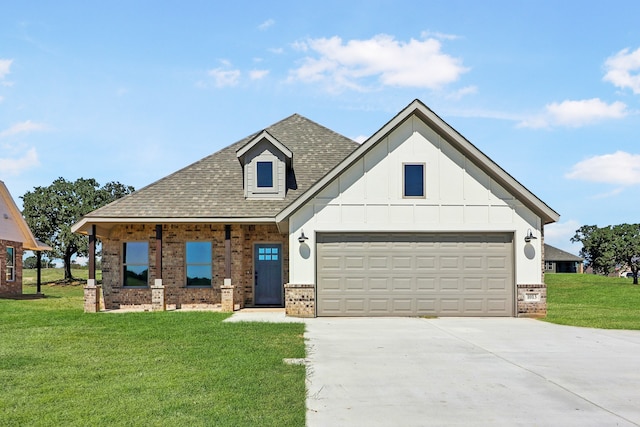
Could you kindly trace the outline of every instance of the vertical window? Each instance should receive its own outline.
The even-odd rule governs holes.
[[[425,164],[404,164],[403,179],[403,197],[425,197],[425,177],[424,172]]]
[[[186,286],[198,286],[203,287],[212,285],[212,246],[211,242],[186,242]]]
[[[15,247],[7,247],[6,264],[6,281],[15,281]]]
[[[149,251],[148,242],[125,242],[123,246],[123,256],[124,284],[125,287],[144,287],[148,286],[149,256]]]
[[[262,188],[269,188],[273,187],[273,162],[267,161],[258,161],[256,165],[257,181],[257,187]]]

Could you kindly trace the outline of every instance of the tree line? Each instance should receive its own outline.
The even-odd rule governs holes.
[[[585,260],[588,267],[591,267],[596,274],[608,275],[615,271],[617,267],[629,268],[633,275],[633,284],[638,284],[638,273],[640,269],[640,224],[622,224],[610,226],[600,227],[594,225],[585,225],[579,228],[571,239],[572,243],[579,242],[584,246],[579,253]]]
[[[135,187],[125,185],[118,182],[109,182],[102,187],[95,179],[80,178],[72,182],[60,177],[47,187],[36,187],[21,197],[23,201],[23,215],[35,237],[54,249],[48,254],[48,258],[62,259],[64,264],[64,280],[73,280],[71,272],[72,260],[73,255],[88,256],[88,238],[71,232],[71,226],[79,221],[83,216],[124,196],[133,192]]]

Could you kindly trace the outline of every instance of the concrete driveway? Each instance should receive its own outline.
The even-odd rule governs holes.
[[[500,318],[446,318],[430,319],[408,318],[319,318],[306,320],[309,353],[308,375],[307,426],[445,426],[456,425],[489,426],[640,426],[640,331],[612,331],[560,326],[530,319]]]

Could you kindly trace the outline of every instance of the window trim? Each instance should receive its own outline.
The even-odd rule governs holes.
[[[213,250],[214,246],[212,241],[207,240],[203,240],[197,241],[190,240],[185,242],[184,263],[185,268],[184,271],[185,287],[190,288],[209,288],[213,287]],[[208,263],[192,263],[188,262],[188,251],[187,247],[189,243],[208,243],[210,247],[210,257]],[[209,285],[189,285],[188,280],[188,266],[209,266],[211,275]]]
[[[15,247],[11,246],[7,246],[6,263],[6,282],[16,282],[16,252]],[[9,263],[10,258],[9,255],[11,252],[11,266]]]
[[[262,159],[258,157],[255,159],[253,168],[255,175],[252,191],[255,194],[262,194],[277,193],[278,183],[278,160],[270,158],[266,159]],[[262,187],[258,186],[258,169],[259,171],[258,165],[261,163],[271,163],[271,186],[269,187],[264,186]]]
[[[406,199],[426,199],[426,162],[406,162],[402,164],[402,197]],[[407,179],[406,181],[407,170],[407,166],[422,166],[422,195],[407,195],[406,192],[407,188],[406,187]]]
[[[143,289],[149,287],[150,275],[150,263],[149,256],[150,246],[148,241],[142,241],[134,240],[132,241],[124,241],[122,247],[122,288],[127,289]],[[128,263],[126,261],[126,251],[125,246],[130,243],[142,243],[147,245],[147,251],[146,264]],[[127,266],[147,266],[147,281],[146,285],[127,285]]]

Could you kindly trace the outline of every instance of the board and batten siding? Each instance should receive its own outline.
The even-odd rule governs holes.
[[[332,232],[514,232],[515,283],[542,283],[541,258],[541,219],[459,151],[416,116],[412,116],[395,129],[291,216],[289,224],[290,238],[290,283],[313,284],[316,278],[316,233]],[[425,163],[425,198],[402,198],[403,163]],[[537,239],[525,246],[524,237],[530,228]],[[303,247],[297,240],[302,230],[309,239]]]

